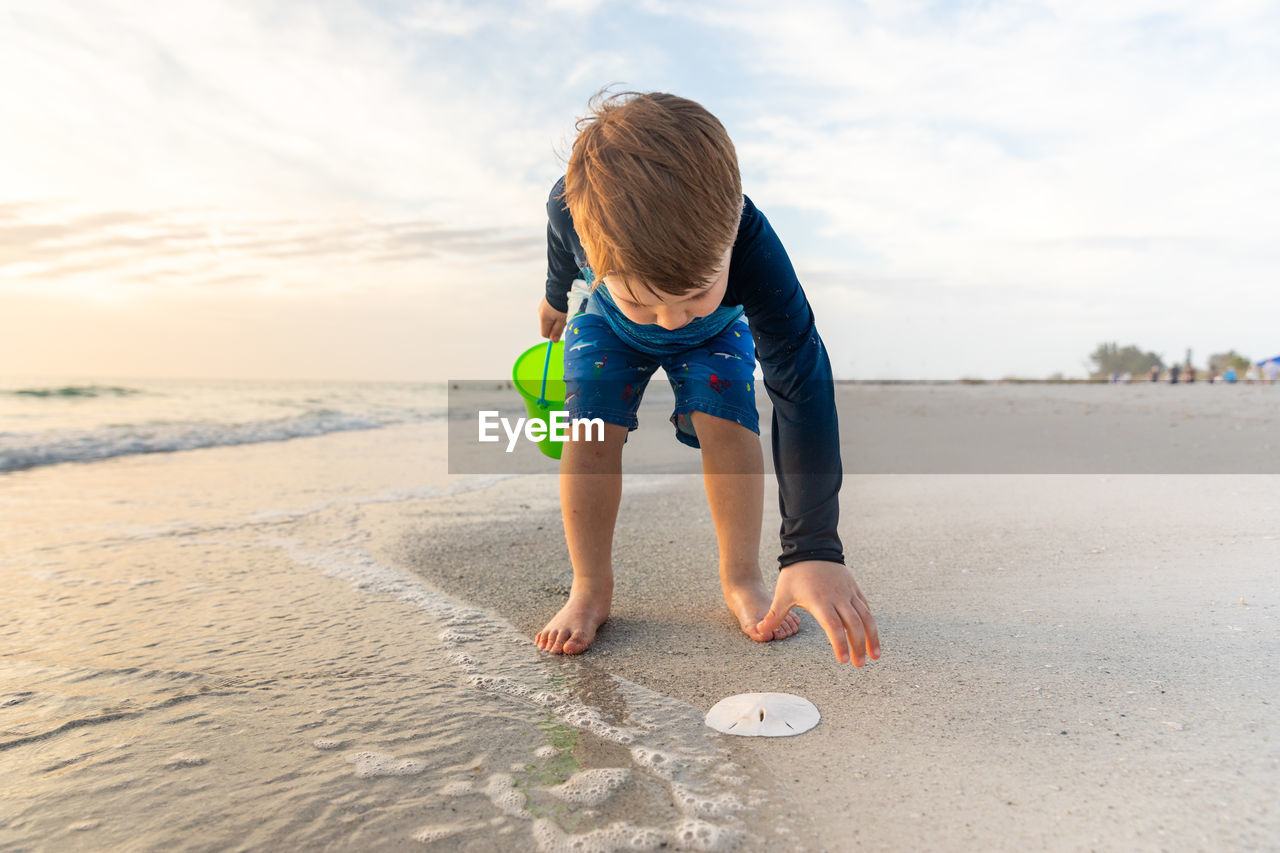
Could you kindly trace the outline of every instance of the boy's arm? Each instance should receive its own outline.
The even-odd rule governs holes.
[[[765,388],[773,404],[772,448],[782,516],[780,566],[813,560],[844,563],[843,548],[837,530],[842,473],[833,381],[828,355],[816,329],[813,314],[783,246],[762,213],[745,198],[743,222],[730,266],[739,270],[735,295],[744,307],[764,374]]]
[[[580,269],[575,253],[576,236],[568,209],[561,197],[564,191],[564,180],[562,176],[552,189],[547,202],[548,221],[547,232],[547,262],[548,268],[545,294],[546,302],[557,311],[564,313],[568,311],[568,296],[574,280],[578,277]]]
[[[765,387],[774,406],[772,444],[782,517],[781,573],[770,610],[756,627],[764,635],[777,628],[794,605],[807,609],[826,633],[838,660],[862,666],[867,658],[880,658],[881,650],[877,627],[866,599],[846,566],[837,530],[842,474],[833,378],[827,353],[815,326],[813,314],[786,253],[765,217],[744,197],[744,214],[730,269],[739,268],[734,295],[744,306],[764,373]]]

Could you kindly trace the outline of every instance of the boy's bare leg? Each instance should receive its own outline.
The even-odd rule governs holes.
[[[567,441],[563,446],[560,473],[560,491],[563,520],[573,572],[573,581],[568,601],[535,638],[538,648],[558,654],[579,654],[590,646],[599,627],[609,615],[613,588],[611,561],[612,538],[620,502],[622,485],[621,460],[623,444],[628,430],[624,427],[605,423],[603,441]]]
[[[701,445],[705,487],[719,545],[719,573],[726,602],[747,635],[758,642],[787,638],[798,631],[799,619],[790,612],[779,627],[767,635],[760,634],[755,626],[771,608],[772,595],[765,585],[758,559],[763,510],[763,460],[759,437],[738,423],[696,411],[690,414]]]

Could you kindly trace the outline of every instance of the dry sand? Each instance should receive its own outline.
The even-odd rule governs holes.
[[[1280,623],[1280,477],[1273,475],[849,475],[845,482],[841,531],[851,566],[873,607],[884,646],[883,658],[861,670],[836,662],[820,628],[804,613],[800,635],[782,642],[756,645],[741,634],[719,598],[714,534],[698,477],[642,474],[629,478],[615,540],[616,589],[612,616],[582,661],[705,708],[735,692],[786,691],[810,698],[824,714],[820,726],[797,739],[733,739],[747,762],[775,768],[772,785],[793,806],[788,824],[807,829],[778,843],[785,849],[1152,849],[1275,849],[1280,843],[1280,725]],[[560,523],[555,476],[530,476],[457,498],[448,528],[409,523],[383,556],[424,575],[451,595],[494,609],[531,637],[564,601],[571,576]],[[1206,395],[1179,424],[1209,439],[1221,432],[1221,408]],[[771,575],[777,550],[776,503],[768,489],[761,561]],[[670,442],[664,424],[647,432]],[[1145,426],[1126,437],[1140,444]]]

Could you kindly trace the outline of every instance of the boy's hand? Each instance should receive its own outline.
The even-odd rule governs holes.
[[[878,660],[881,652],[877,628],[867,602],[848,568],[841,564],[824,561],[801,561],[781,569],[771,609],[756,627],[760,633],[769,635],[778,627],[793,606],[799,606],[809,611],[826,633],[839,661],[848,663],[852,649],[852,661],[856,667],[862,667],[867,656]]]
[[[550,305],[544,297],[540,302],[538,310],[541,336],[553,341],[559,341],[566,325],[567,313],[559,311]]]

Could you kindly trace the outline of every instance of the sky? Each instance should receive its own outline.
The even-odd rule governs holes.
[[[1263,2],[898,2],[587,0],[305,2],[0,0],[0,352],[0,376],[429,380],[506,378],[515,355],[539,341],[536,310],[544,289],[546,196],[564,169],[575,122],[597,90],[669,91],[700,102],[724,123],[737,147],[745,192],[770,219],[798,271],[838,378],[930,379],[1081,376],[1098,342],[1133,344],[1174,361],[1234,349],[1257,360],[1280,353],[1280,8]]]

